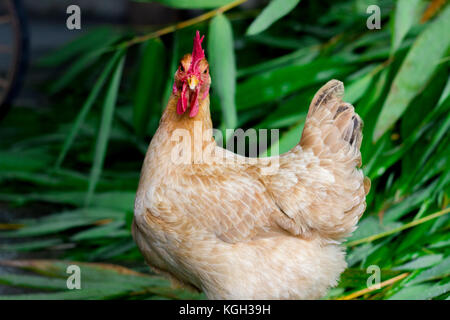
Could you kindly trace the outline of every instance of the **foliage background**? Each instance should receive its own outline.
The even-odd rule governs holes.
[[[345,82],[345,100],[354,104],[365,123],[362,150],[364,172],[373,180],[367,209],[356,231],[346,243],[349,269],[342,275],[340,285],[331,291],[325,299],[448,299],[450,287],[449,226],[449,133],[450,83],[449,78],[450,8],[445,1],[401,0],[339,1],[273,0],[255,9],[234,6],[246,1],[208,0],[158,0],[163,4],[184,9],[199,9],[197,18],[142,34],[134,30],[104,26],[91,31],[38,62],[40,67],[54,70],[64,65],[65,71],[42,84],[41,90],[50,97],[49,105],[37,110],[17,105],[3,121],[0,130],[0,200],[12,208],[31,208],[44,204],[48,211],[43,217],[0,222],[1,250],[46,258],[2,260],[0,264],[7,267],[0,275],[0,284],[28,288],[25,293],[0,297],[4,299],[156,299],[205,298],[201,295],[170,288],[168,281],[148,272],[130,234],[134,198],[143,156],[171,91],[172,77],[183,54],[190,51],[195,29],[206,35],[206,52],[212,75],[212,117],[216,128],[281,128],[280,140],[272,142],[284,153],[298,142],[312,95],[332,77]],[[83,290],[66,289],[66,266],[74,263],[81,265]],[[381,30],[370,30],[366,27],[367,7],[374,4],[381,8]],[[381,267],[381,288],[367,288],[367,267],[373,265]],[[271,154],[270,150],[260,150],[260,156]]]

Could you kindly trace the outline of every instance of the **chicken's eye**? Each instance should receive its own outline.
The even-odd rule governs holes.
[[[207,74],[208,70],[209,69],[205,69],[203,72],[203,74]]]
[[[180,63],[179,67],[182,72],[185,72],[184,66]]]

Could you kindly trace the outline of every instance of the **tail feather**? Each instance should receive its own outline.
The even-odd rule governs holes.
[[[345,158],[352,157],[359,165],[361,161],[359,150],[361,144],[363,123],[360,117],[356,114],[353,106],[349,103],[343,102],[344,90],[343,83],[337,80],[331,80],[320,89],[316,94],[311,103],[306,122],[304,131],[300,143],[302,147],[314,146],[311,143],[317,144],[317,139],[311,139],[311,136],[322,137],[322,142],[325,146],[328,152],[335,153],[342,151],[350,154]]]

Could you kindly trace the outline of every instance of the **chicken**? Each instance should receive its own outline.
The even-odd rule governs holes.
[[[184,55],[176,72],[172,93],[144,160],[137,192],[132,230],[133,236],[146,261],[153,270],[169,277],[177,284],[204,292],[209,299],[314,299],[322,297],[330,287],[337,285],[339,277],[346,267],[345,253],[340,243],[353,231],[366,206],[365,198],[371,183],[358,168],[361,164],[360,146],[362,138],[362,122],[351,105],[342,101],[344,89],[340,81],[332,80],[322,87],[313,98],[299,144],[287,153],[267,158],[246,158],[219,147],[214,140],[211,129],[209,90],[211,81],[208,64],[201,46],[202,39],[197,31],[192,54]]]

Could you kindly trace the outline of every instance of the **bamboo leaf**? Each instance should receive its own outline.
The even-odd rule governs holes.
[[[0,193],[0,198],[1,200],[19,203],[24,203],[34,201],[62,204],[66,204],[78,206],[83,206],[86,194],[81,191],[62,191],[58,192],[54,191],[52,192],[39,192],[23,194]],[[123,212],[132,210],[135,197],[135,191],[113,191],[98,193],[93,195],[92,207],[119,210]]]
[[[55,279],[47,278],[36,276],[20,275],[14,274],[0,274],[0,284],[8,285],[12,286],[21,287],[42,289],[51,290],[58,290],[67,289],[66,280],[62,279]]]
[[[443,260],[443,255],[441,254],[430,254],[432,255],[427,255],[416,259],[405,264],[396,267],[392,269],[395,270],[412,270],[425,268],[430,267],[438,263]]]
[[[246,35],[254,35],[259,33],[265,30],[270,27],[273,23],[277,21],[294,9],[301,0],[272,0],[269,4],[252,23],[247,30]]]
[[[10,244],[0,245],[0,248],[4,250],[11,251],[29,251],[41,249],[45,249],[62,243],[62,239],[58,239],[53,239],[39,240],[35,240],[28,242],[14,243]]]
[[[213,19],[210,24],[208,42],[211,77],[214,83],[214,87],[219,97],[222,111],[224,126],[228,129],[234,129],[237,125],[237,117],[235,100],[236,90],[236,71],[234,50],[233,43],[233,34],[230,22],[224,15],[220,14]]]
[[[279,98],[284,97],[291,93],[309,86],[315,84],[323,83],[333,78],[342,78],[355,68],[347,65],[342,65],[342,61],[334,59],[318,59],[306,65],[290,65],[282,67],[266,72],[261,73],[251,77],[237,86],[236,95],[236,102],[238,110],[245,110],[264,103],[275,101]]]
[[[141,137],[146,133],[151,114],[155,114],[159,118],[161,107],[161,94],[165,71],[165,62],[164,47],[160,39],[149,39],[144,45],[142,55],[140,60],[138,77],[134,96],[133,121],[136,133]],[[157,130],[154,127],[152,131]]]
[[[392,48],[391,50],[392,54],[396,52],[405,36],[413,25],[419,22],[421,13],[423,10],[423,4],[424,4],[422,0],[398,0],[396,6],[394,22],[392,33]]]
[[[49,165],[50,159],[47,153],[43,150],[28,150],[26,151],[16,152],[12,152],[0,151],[0,171],[4,172],[19,171],[25,171],[32,172],[42,170]]]
[[[302,133],[306,117],[300,121],[286,132],[282,136],[279,140],[271,145],[272,146],[261,155],[261,157],[271,156],[275,156],[286,152],[293,148],[295,145],[299,143]]]
[[[424,223],[441,216],[450,212],[450,208],[448,208],[443,210],[439,211],[417,220],[415,220],[403,225],[384,232],[379,233],[368,237],[356,240],[346,243],[346,246],[350,246],[349,247],[377,240],[381,238],[389,236],[420,224]]]
[[[56,81],[52,83],[49,89],[51,95],[57,93],[69,85],[75,78],[77,76],[82,72],[88,68],[93,64],[100,59],[100,57],[108,50],[105,48],[101,48],[93,51],[90,51],[84,55],[75,60],[73,64],[69,66],[63,75]]]
[[[367,280],[370,274],[364,269],[348,268],[342,273],[339,286],[346,287],[350,287],[354,288],[365,287],[367,284]],[[382,269],[380,273],[381,276],[380,280],[384,281],[399,275],[402,272],[385,269]]]
[[[229,3],[234,2],[233,0],[133,0],[139,2],[158,2],[164,5],[171,7],[182,9],[200,9],[213,8],[223,6]]]
[[[279,57],[257,64],[244,68],[237,70],[237,77],[239,78],[251,75],[257,73],[263,72],[278,68],[283,66],[295,64],[306,64],[310,62],[319,55],[319,45],[313,45],[308,47],[302,48],[295,51],[286,55]]]
[[[93,194],[101,173],[104,160],[106,154],[106,150],[109,138],[109,134],[111,129],[114,111],[120,83],[123,67],[125,59],[125,55],[123,55],[114,72],[106,94],[106,97],[104,102],[102,116],[95,151],[95,155],[91,171],[88,191],[86,197],[85,204],[89,205],[92,199]]]
[[[395,294],[388,298],[390,300],[411,300],[416,299],[420,300],[419,296],[422,295],[425,290],[429,290],[431,286],[427,284],[421,284],[423,285],[419,285],[411,287],[405,287],[400,290]]]
[[[38,60],[37,65],[43,67],[54,67],[75,57],[88,51],[92,51],[98,48],[108,46],[118,39],[119,36],[110,27],[98,27],[86,33],[60,48],[56,51]],[[98,40],[102,38],[102,42]]]
[[[65,140],[61,151],[58,157],[57,161],[55,165],[56,169],[58,169],[64,160],[67,153],[76,137],[92,106],[96,100],[107,78],[116,64],[123,52],[117,51],[107,64],[104,70],[98,79],[88,97],[82,107],[76,118],[70,131]]]
[[[116,219],[124,214],[121,212],[117,212],[112,210],[101,208],[85,208],[83,209],[79,209],[61,212],[39,219],[39,223],[33,223],[36,221],[21,221],[25,226],[20,229],[2,233],[0,235],[3,237],[12,237],[10,238],[50,235],[70,229],[90,225],[98,221],[106,219]]]
[[[410,281],[409,281],[407,285],[409,286],[415,284],[424,282],[433,279],[445,277],[449,275],[450,275],[450,257],[446,257],[445,259],[438,264],[430,268],[423,271],[416,277]]]
[[[416,40],[402,64],[400,69],[394,80],[389,93],[378,118],[374,133],[373,141],[377,141],[402,115],[413,98],[420,92],[432,75],[439,62],[439,60],[446,52],[450,44],[450,37],[447,36],[447,32],[450,28],[450,6],[447,6],[436,20],[431,23]]]
[[[174,33],[173,40],[171,56],[169,67],[168,77],[167,77],[163,96],[162,101],[162,108],[164,108],[168,102],[173,89],[173,83],[174,81],[173,76],[176,72],[179,60],[179,57],[180,37],[178,33]]]
[[[98,238],[106,239],[104,238],[128,237],[132,234],[127,230],[118,229],[124,226],[124,221],[115,221],[102,226],[82,231],[70,238],[75,241],[95,239]]]
[[[66,283],[67,275],[66,270],[69,265],[76,265],[80,267],[83,279],[82,284],[82,290],[62,291],[52,293],[9,296],[1,296],[0,299],[14,297],[17,299],[100,299],[115,298],[131,294],[139,294],[156,295],[176,299],[198,299],[203,297],[199,294],[184,292],[180,290],[171,288],[169,281],[163,278],[136,272],[130,269],[117,265],[101,263],[90,263],[74,261],[34,260],[11,260],[7,261],[0,261],[0,265],[11,267],[16,267],[32,271],[46,277],[15,276],[5,275],[4,278],[12,284],[13,281],[23,287],[29,287],[53,289],[58,289],[61,284],[66,288]],[[64,283],[56,279],[52,283],[53,278],[64,278]],[[44,280],[50,280],[48,284]],[[78,291],[78,295],[73,293]]]
[[[370,72],[356,80],[347,86],[346,87],[344,99],[347,102],[351,104],[355,104],[366,92],[370,86],[372,82],[373,78],[373,74]]]

